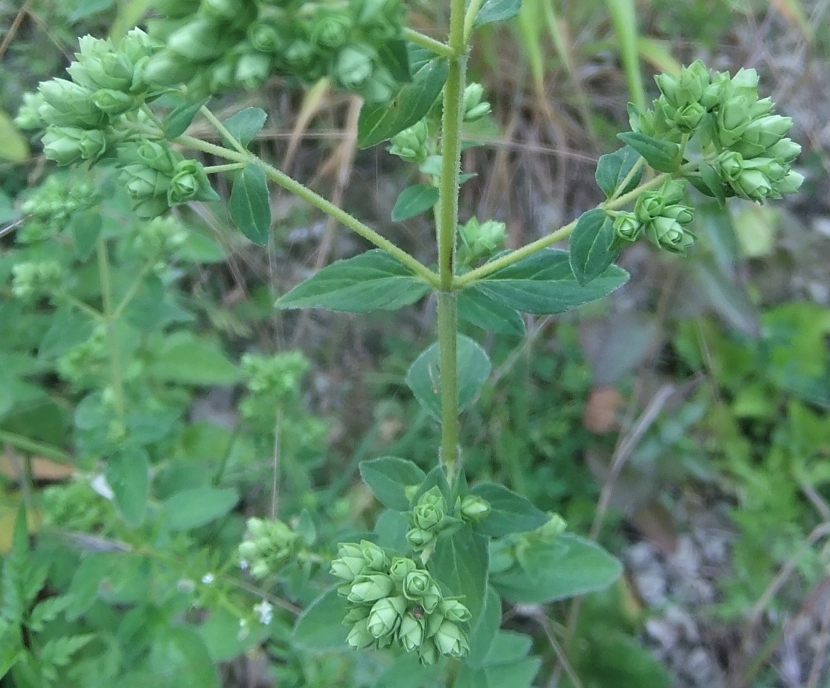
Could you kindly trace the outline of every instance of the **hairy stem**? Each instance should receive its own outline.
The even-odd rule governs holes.
[[[58,462],[70,465],[74,463],[71,456],[59,448],[36,441],[20,435],[2,430],[0,430],[0,442],[10,445],[22,451],[35,455],[45,457]]]
[[[431,51],[436,54],[445,57],[454,57],[453,49],[447,44],[432,38],[413,29],[409,28],[404,28],[404,38],[408,41],[416,44]]]
[[[112,382],[115,399],[115,404],[119,419],[123,421],[126,414],[125,399],[118,341],[116,336],[113,303],[112,287],[107,243],[103,236],[99,236],[97,243],[97,253],[99,272],[107,334]]]

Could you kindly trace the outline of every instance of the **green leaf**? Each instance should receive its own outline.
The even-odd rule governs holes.
[[[482,4],[473,25],[477,27],[485,24],[508,20],[518,15],[521,7],[522,0],[485,0]]]
[[[469,526],[465,525],[448,537],[440,539],[433,554],[428,563],[428,568],[438,581],[447,587],[452,595],[461,597],[461,601],[467,606],[472,615],[471,626],[475,627],[484,609],[487,592],[487,580],[488,560],[487,539],[473,532]]]
[[[409,520],[403,512],[391,509],[384,509],[377,518],[373,532],[377,536],[376,543],[380,546],[391,550],[402,551],[406,551],[410,548],[406,538],[406,535],[410,528]]]
[[[332,588],[321,595],[308,606],[298,618],[292,634],[293,641],[298,647],[309,650],[345,649],[349,627],[342,623],[347,610],[347,604],[346,599],[337,594],[336,588]]]
[[[21,622],[26,611],[27,603],[26,594],[27,580],[32,572],[32,568],[29,553],[28,525],[27,514],[25,504],[21,502],[16,518],[12,542],[11,550],[3,559],[1,588],[0,586],[2,605],[2,618],[14,623]]]
[[[378,309],[395,310],[418,300],[426,294],[429,287],[419,279],[405,266],[382,250],[375,249],[352,258],[338,261],[324,268],[307,280],[299,284],[278,300],[275,305],[280,308],[324,308],[337,311],[364,312]]]
[[[73,214],[68,221],[66,229],[73,236],[75,253],[76,257],[82,261],[86,261],[95,249],[97,240],[101,232],[103,224],[100,207],[80,211]]]
[[[268,626],[258,623],[249,625],[247,635],[240,637],[239,617],[224,608],[212,608],[207,619],[196,629],[214,663],[227,662],[242,654],[248,649],[265,641],[272,629]]]
[[[239,379],[239,372],[236,366],[213,344],[186,331],[180,331],[167,336],[155,351],[155,359],[147,365],[147,376],[157,381],[196,385],[228,385],[236,383]]]
[[[434,487],[438,487],[448,505],[452,505],[454,500],[452,490],[447,480],[445,468],[440,464],[434,466],[425,477],[419,488],[416,492],[412,500],[413,503],[417,503],[421,496]]]
[[[408,82],[412,80],[410,51],[407,42],[401,39],[393,39],[384,43],[378,47],[378,60],[382,64],[389,70],[395,80],[399,82]]]
[[[473,525],[475,531],[491,537],[499,537],[514,533],[530,531],[540,527],[549,520],[549,516],[537,508],[525,498],[500,485],[493,483],[479,483],[471,489],[470,493],[483,499],[490,504],[491,510],[485,518]]]
[[[491,364],[489,358],[483,348],[473,340],[463,335],[458,335],[456,356],[457,364],[457,377],[458,407],[460,411],[472,404],[491,373]],[[411,365],[406,376],[406,382],[419,402],[439,423],[441,419],[440,376],[440,357],[439,344],[435,343],[426,349]]]
[[[103,12],[111,7],[115,4],[115,0],[73,0],[65,5],[67,10],[72,9],[67,16],[68,20],[73,23],[99,13]]]
[[[690,176],[689,179],[697,189],[706,195],[715,198],[720,207],[724,207],[728,187],[726,186],[718,173],[712,165],[706,162],[701,162],[698,167],[700,178]]]
[[[675,172],[679,170],[681,163],[681,150],[678,144],[668,141],[662,140],[637,132],[624,132],[618,134],[617,137],[637,151],[653,169],[663,172]]]
[[[187,129],[202,106],[206,104],[209,99],[204,99],[194,103],[185,103],[176,107],[167,115],[163,121],[163,130],[166,138],[171,139],[182,135]]]
[[[533,657],[519,660],[511,663],[486,667],[484,671],[488,686],[509,686],[513,688],[531,688],[535,677],[541,665],[541,658]]]
[[[392,664],[384,671],[371,688],[422,688],[426,686],[435,686],[440,685],[439,676],[441,669],[440,665],[425,666],[420,663],[417,652],[400,654]]]
[[[491,583],[502,596],[515,603],[539,603],[556,601],[608,588],[623,572],[620,562],[595,543],[567,533],[550,542],[536,542],[523,551],[520,564],[503,573],[494,576]]]
[[[266,177],[263,170],[258,165],[250,164],[235,174],[228,207],[231,218],[235,225],[249,240],[258,245],[263,246],[267,244],[271,225],[271,218],[270,199]]]
[[[0,146],[0,159],[6,160],[15,163],[23,162],[29,157],[30,153],[29,145],[27,140],[18,130],[14,124],[12,119],[5,110],[0,109],[0,141],[2,141],[2,146]]]
[[[162,503],[162,517],[169,531],[183,531],[203,526],[229,513],[240,499],[235,489],[229,488],[201,487],[178,492]]]
[[[514,309],[508,307],[479,292],[472,289],[467,289],[458,294],[457,300],[458,318],[491,332],[513,336],[523,337],[526,332],[524,321],[521,315]]]
[[[371,489],[378,501],[386,507],[400,511],[407,511],[410,507],[410,503],[405,494],[405,489],[410,486],[421,484],[427,474],[411,461],[394,457],[382,457],[375,459],[364,461],[359,464],[360,475],[363,480]]]
[[[225,120],[223,123],[226,128],[235,139],[244,146],[247,147],[250,142],[262,128],[267,118],[267,113],[263,110],[259,108],[250,107],[244,109]],[[227,147],[233,146],[220,132],[220,137]]]
[[[572,271],[578,282],[584,285],[602,275],[611,264],[618,254],[618,250],[614,245],[615,235],[612,218],[606,214],[604,210],[597,208],[584,213],[579,219],[569,242],[569,258]]]
[[[488,586],[488,591],[485,600],[485,607],[478,624],[472,628],[469,639],[470,651],[465,660],[465,664],[475,669],[483,666],[501,626],[502,616],[502,609],[501,598],[492,586]]]
[[[640,159],[640,154],[630,146],[626,146],[610,154],[602,155],[599,159],[595,175],[597,183],[608,199],[615,195],[620,196],[636,188],[642,177],[642,168],[628,181],[624,187],[619,187]]]
[[[150,480],[150,470],[149,459],[146,452],[142,447],[123,448],[108,458],[106,466],[105,475],[108,483],[113,492],[115,504],[127,524],[133,527],[137,526],[144,520],[149,496]]]
[[[531,650],[533,641],[531,637],[525,634],[512,631],[501,631],[496,636],[485,659],[485,665],[490,666],[494,666],[512,663],[518,659],[526,656]]]
[[[389,104],[363,102],[358,122],[358,145],[362,148],[370,147],[390,138],[418,121],[428,112],[443,89],[449,70],[448,61],[444,58],[436,58],[426,63],[414,73],[412,82],[403,86]]]
[[[163,676],[165,680],[159,688],[166,688],[174,686],[178,688],[220,688],[220,683],[216,668],[204,643],[196,631],[186,626],[167,626],[154,632],[148,660],[148,668],[156,675]]]
[[[43,338],[38,349],[38,358],[46,360],[54,359],[65,353],[70,349],[88,340],[92,334],[95,324],[89,316],[71,306],[62,306],[52,314],[50,326]]]
[[[416,216],[432,208],[438,200],[439,196],[439,190],[432,186],[424,184],[418,184],[407,188],[402,191],[397,200],[391,214],[391,219],[395,222],[400,222]]]
[[[472,289],[488,296],[494,300],[516,310],[536,314],[551,314],[560,313],[605,296],[618,288],[628,280],[628,273],[612,264],[604,273],[587,285],[578,285],[571,269],[567,252],[555,249],[546,249],[520,260],[514,264],[496,271],[485,280],[473,284]]]

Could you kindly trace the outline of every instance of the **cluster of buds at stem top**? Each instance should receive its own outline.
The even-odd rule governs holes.
[[[459,254],[459,261],[465,265],[469,265],[478,260],[488,258],[500,250],[503,246],[507,236],[505,223],[492,220],[481,223],[474,216],[466,224],[459,226],[459,234],[461,242]]]
[[[469,651],[467,624],[471,616],[467,607],[457,599],[445,596],[431,574],[412,559],[391,556],[378,546],[363,540],[360,544],[344,543],[339,546],[337,558],[332,561],[331,574],[343,581],[337,592],[349,602],[349,608],[343,622],[351,627],[347,640],[350,646],[357,649],[370,647],[385,648],[396,644],[408,652],[417,652],[422,663],[428,665],[435,664],[441,656],[464,657]]]
[[[669,252],[679,254],[683,252],[694,243],[695,235],[687,228],[694,218],[693,208],[683,203],[687,186],[685,180],[669,180],[658,190],[644,192],[638,197],[633,212],[620,211],[615,213],[613,225],[617,244],[633,243],[644,233],[646,238],[658,247]]]
[[[41,83],[37,94],[28,94],[16,120],[23,128],[46,128],[43,143],[46,157],[64,165],[100,158],[119,136],[118,129],[124,115],[137,109],[148,95],[150,87],[144,78],[146,65],[158,47],[142,30],[134,29],[125,36],[116,49],[109,41],[87,36],[80,39],[80,52],[76,53],[77,61],[72,62],[67,71],[71,79],[54,79]]]
[[[387,151],[407,162],[414,163],[421,163],[430,155],[429,136],[429,126],[425,118],[415,124],[401,131],[391,139],[391,145]]]
[[[171,149],[165,140],[154,141],[139,139],[120,144],[116,150],[120,171],[119,179],[133,202],[133,209],[140,218],[147,219],[159,216],[173,206],[192,201],[214,201],[220,199],[208,182],[207,175],[202,165],[197,161],[184,158],[180,153]]]
[[[64,285],[66,276],[63,266],[55,260],[18,263],[12,268],[12,292],[15,297],[26,300],[34,300],[41,297],[50,296],[61,291]]]
[[[327,76],[338,86],[356,92],[371,101],[387,101],[394,93],[399,83],[380,57],[393,41],[402,41],[403,0],[200,0],[165,0],[158,9],[167,16],[151,25],[151,34],[166,43],[166,47],[149,62],[146,76],[156,84],[169,85],[188,83],[194,92],[220,92],[238,86],[249,89],[258,89],[272,74],[293,77],[309,84]]]
[[[458,522],[458,520],[450,517],[447,512],[447,503],[439,488],[435,486],[422,494],[409,514],[410,528],[406,535],[407,540],[411,548],[415,551],[421,551],[433,545],[440,532]]]
[[[17,242],[22,243],[31,243],[48,239],[64,229],[69,219],[74,213],[88,209],[98,203],[99,197],[92,183],[83,175],[68,175],[57,173],[48,176],[42,184],[29,192],[20,206],[20,210],[27,218],[17,235]]]
[[[256,518],[250,518],[247,522],[247,531],[243,540],[238,547],[238,551],[242,568],[247,569],[254,578],[261,579],[265,578],[276,573],[297,554],[299,535],[286,524],[278,519],[272,520],[267,520]]]
[[[759,76],[754,69],[741,69],[733,77],[725,72],[711,73],[699,60],[674,75],[661,74],[655,78],[662,95],[653,102],[653,109],[641,113],[631,105],[630,119],[633,130],[656,138],[680,143],[691,139],[703,155],[703,162],[714,170],[720,187],[714,191],[711,187],[713,181],[695,173],[688,176],[691,182],[704,193],[738,197],[759,202],[796,192],[803,181],[803,176],[791,169],[791,164],[801,151],[801,147],[787,136],[792,126],[792,118],[773,114],[773,102],[768,98],[760,98],[758,91]]]

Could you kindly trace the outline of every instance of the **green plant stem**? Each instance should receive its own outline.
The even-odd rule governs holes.
[[[68,293],[59,293],[57,296],[73,306],[84,312],[98,322],[104,322],[105,318],[103,314],[98,311],[94,308]]]
[[[483,0],[471,0],[466,12],[464,19],[464,26],[463,33],[465,46],[468,43],[472,34],[474,23],[479,13]]]
[[[156,251],[152,257],[146,262],[121,300],[114,310],[110,317],[114,321],[118,319],[122,314],[124,310],[132,300],[139,289],[146,274],[150,272],[155,264],[160,251]]]
[[[554,232],[506,255],[454,279],[454,285],[455,289],[461,289],[476,281],[484,278],[495,272],[556,243],[570,236],[578,222],[577,218]],[[608,210],[614,210],[624,206],[632,201],[645,191],[660,185],[673,175],[669,173],[662,173],[648,182],[617,198],[601,203],[598,207]]]
[[[204,167],[205,174],[211,174],[224,172],[233,171],[243,168],[245,165],[245,163],[231,163],[224,165],[220,165],[208,166]]]
[[[453,49],[448,45],[442,42],[432,38],[411,28],[404,28],[404,38],[409,41],[427,49],[438,55],[445,57],[454,57]]]
[[[640,157],[635,163],[624,179],[620,182],[609,200],[614,200],[619,197],[621,190],[625,188],[634,177],[645,164],[645,158]]]
[[[200,109],[200,113],[212,124],[219,134],[225,138],[230,144],[234,148],[239,152],[243,154],[248,154],[248,151],[245,146],[241,144],[216,116],[206,107],[202,106]]]
[[[379,248],[387,252],[409,268],[432,287],[438,287],[438,276],[412,256],[348,213],[296,180],[247,151],[239,152],[185,135],[173,139],[176,143],[242,164],[255,164],[261,167],[270,180],[341,223]]]
[[[44,444],[20,435],[2,430],[0,430],[0,442],[5,443],[31,454],[41,456],[66,464],[74,464],[73,458],[70,455],[59,448],[51,445]]]
[[[125,418],[126,410],[118,341],[115,330],[115,320],[113,316],[113,305],[111,277],[107,243],[103,236],[99,236],[97,243],[97,254],[105,321],[106,325],[112,383],[115,399],[116,411],[120,420]]]
[[[455,251],[458,217],[458,200],[461,154],[461,129],[463,117],[463,97],[466,68],[466,43],[464,33],[465,0],[452,0],[451,6],[449,43],[454,55],[449,61],[448,77],[444,89],[442,133],[442,172],[439,190],[437,234],[439,271],[438,314],[438,331],[442,417],[441,461],[446,468],[450,484],[458,472],[458,445],[457,346],[457,303],[453,287],[455,271]]]

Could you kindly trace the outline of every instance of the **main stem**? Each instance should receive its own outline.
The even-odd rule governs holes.
[[[458,197],[461,155],[461,129],[463,117],[463,94],[465,86],[467,44],[464,33],[465,0],[451,0],[449,45],[453,54],[449,59],[449,69],[443,100],[442,145],[442,173],[439,191],[437,235],[439,268],[438,319],[438,330],[442,416],[441,460],[447,470],[448,480],[452,483],[459,470],[457,364],[457,305],[454,287],[456,233],[458,220]]]

